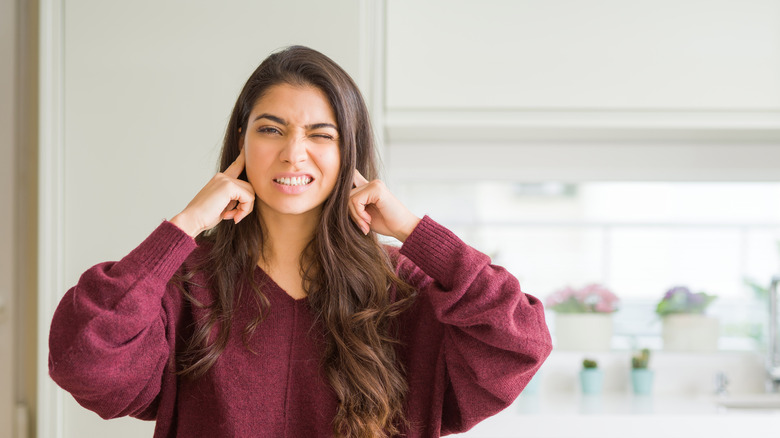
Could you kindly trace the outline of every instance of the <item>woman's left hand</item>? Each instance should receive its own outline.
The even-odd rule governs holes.
[[[349,204],[350,216],[366,235],[371,230],[381,234],[390,236],[404,242],[421,220],[408,210],[389,190],[383,182],[379,180],[368,181],[355,169],[354,176],[354,183],[356,187],[351,190]]]

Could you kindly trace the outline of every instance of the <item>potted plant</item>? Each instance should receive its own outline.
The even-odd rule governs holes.
[[[649,365],[650,353],[649,349],[642,349],[639,353],[632,356],[631,361],[632,368],[631,373],[631,379],[633,392],[638,395],[649,395],[652,391],[653,379],[654,375],[653,371],[648,368]]]
[[[718,319],[705,315],[707,308],[717,297],[703,292],[694,293],[686,286],[676,286],[667,291],[656,307],[656,312],[662,319],[662,332],[664,349],[675,351],[716,351],[719,333]]]
[[[602,370],[598,368],[598,362],[594,359],[585,358],[582,363],[582,368],[580,372],[580,380],[582,393],[586,395],[594,395],[601,394],[603,386],[603,375]]]
[[[556,291],[546,298],[546,306],[555,313],[555,325],[556,348],[572,350],[597,351],[610,350],[612,335],[612,315],[618,308],[619,298],[605,286],[593,283],[578,289],[567,286]]]

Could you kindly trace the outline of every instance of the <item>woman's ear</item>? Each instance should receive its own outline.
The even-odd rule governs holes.
[[[239,146],[239,150],[241,150],[243,149],[244,141],[244,136],[241,135],[241,128],[240,126],[238,130],[239,132],[239,140],[238,144]]]

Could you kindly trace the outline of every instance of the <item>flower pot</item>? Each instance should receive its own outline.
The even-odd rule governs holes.
[[[641,395],[648,395],[652,393],[652,389],[654,376],[654,371],[647,369],[631,369],[631,381],[634,394]]]
[[[580,372],[580,380],[582,393],[586,395],[594,395],[601,394],[603,386],[603,371],[597,368],[592,368],[590,369],[582,369]]]
[[[700,314],[670,314],[663,318],[662,332],[664,349],[671,351],[683,351],[712,352],[717,350],[718,339],[719,335],[719,321],[715,318]]]
[[[610,351],[612,336],[612,313],[555,313],[555,322],[556,348],[567,350],[596,351]]]

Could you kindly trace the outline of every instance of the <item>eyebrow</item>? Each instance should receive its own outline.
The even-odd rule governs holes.
[[[253,119],[252,124],[256,121],[264,118],[283,125],[287,126],[288,123],[283,119],[277,116],[270,114],[265,113],[259,115]],[[328,123],[322,122],[324,123],[317,123],[304,126],[308,130],[324,128],[332,128],[338,132],[338,128],[334,124]]]

